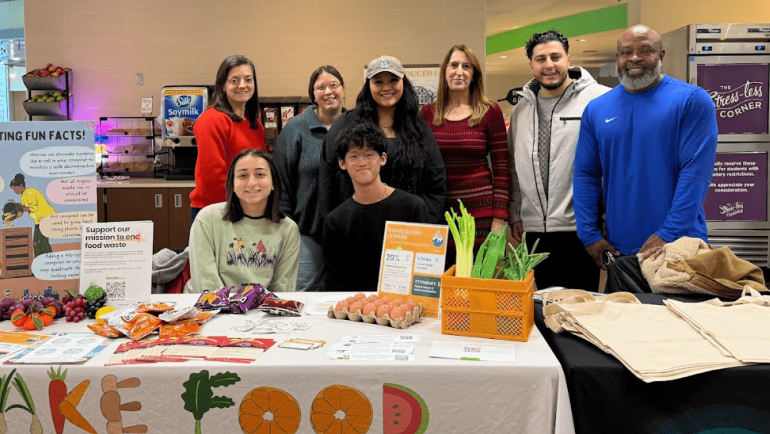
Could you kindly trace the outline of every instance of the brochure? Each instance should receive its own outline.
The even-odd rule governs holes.
[[[80,293],[84,293],[92,282],[103,288],[107,296],[109,306],[123,306],[137,303],[150,302],[151,290],[153,235],[153,224],[150,220],[141,222],[121,222],[84,224],[81,251]]]
[[[91,333],[67,333],[53,332],[50,338],[35,346],[28,347],[5,362],[5,364],[82,364],[89,360],[110,345],[112,341]]]
[[[408,297],[422,303],[427,317],[437,318],[440,301],[441,277],[444,271],[447,243],[448,227],[444,225],[436,225],[394,222],[388,221],[386,225],[380,269],[380,275],[378,289],[379,295],[400,298]]]
[[[462,341],[433,341],[429,355],[430,357],[443,358],[478,361],[515,362],[515,347],[512,343],[508,345]]]
[[[12,332],[0,331],[0,356],[11,354],[22,350],[39,343],[49,338],[51,336],[20,332]]]

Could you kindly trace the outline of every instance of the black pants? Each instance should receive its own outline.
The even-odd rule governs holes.
[[[540,240],[535,253],[542,252],[550,252],[549,257],[535,267],[535,280],[538,289],[544,289],[550,286],[562,286],[566,288],[598,291],[600,268],[596,266],[578,237],[576,232],[552,232],[542,233],[528,232],[525,237],[529,249],[531,249],[536,240]]]
[[[613,263],[609,265],[608,269],[606,289],[607,293],[615,292],[648,293],[653,293],[649,285],[642,272],[640,263],[635,255],[623,256],[617,257]]]

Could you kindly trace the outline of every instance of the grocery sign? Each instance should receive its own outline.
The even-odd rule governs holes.
[[[716,109],[718,129],[719,134],[768,134],[768,65],[745,65],[704,65],[698,67],[697,79],[698,85],[707,91],[713,100]]]

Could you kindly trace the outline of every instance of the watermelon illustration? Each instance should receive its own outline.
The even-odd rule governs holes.
[[[422,434],[427,430],[429,422],[429,410],[425,402],[417,393],[406,387],[390,383],[385,383],[383,387],[383,434]]]

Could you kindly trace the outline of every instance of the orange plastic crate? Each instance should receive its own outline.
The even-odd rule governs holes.
[[[441,288],[442,311],[441,318],[443,334],[448,334],[510,340],[527,341],[534,323],[534,272],[530,271],[523,281],[516,281],[496,279],[484,279],[461,277],[455,277],[455,266],[453,266],[442,275]]]

